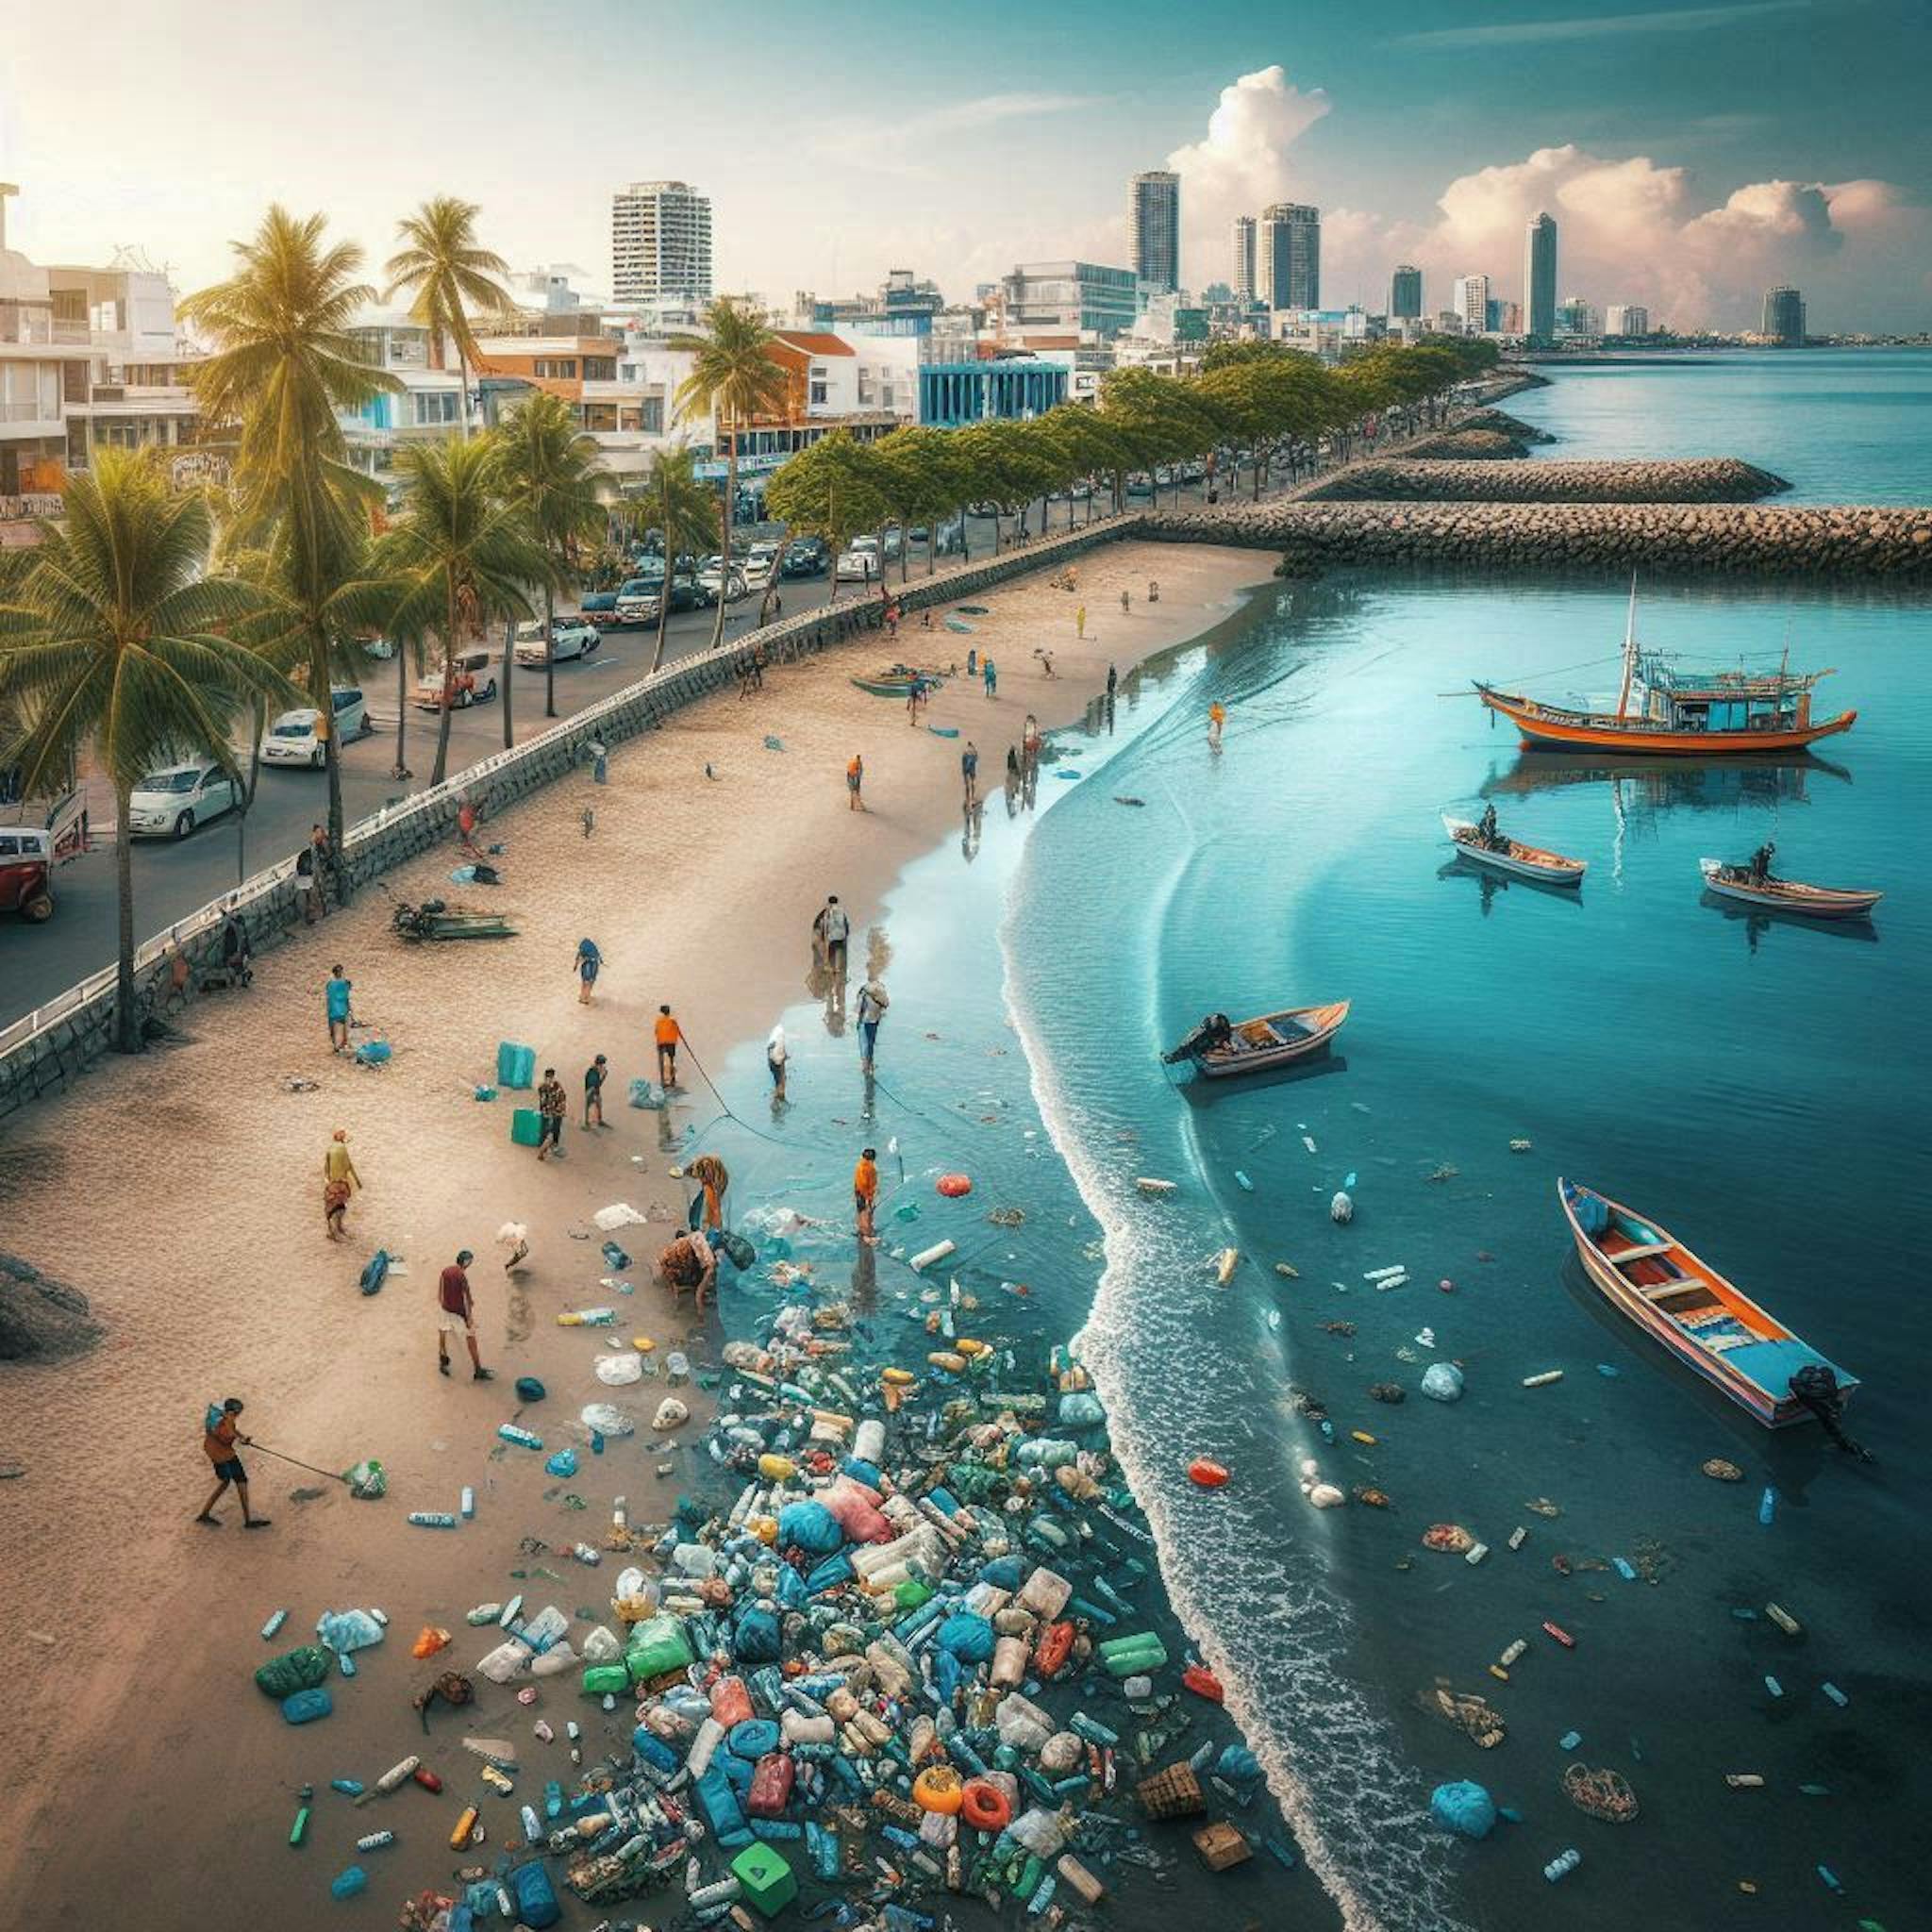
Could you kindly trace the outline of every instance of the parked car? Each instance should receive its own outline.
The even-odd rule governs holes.
[[[246,789],[216,764],[203,758],[162,768],[143,775],[135,785],[128,805],[128,828],[131,836],[186,838],[199,825],[234,808],[243,801]]]
[[[397,646],[393,641],[379,637],[375,639],[362,641],[361,648],[365,654],[373,658],[383,661],[391,660],[396,655]]]
[[[853,540],[847,548],[838,558],[835,575],[837,582],[872,582],[879,576],[882,569],[877,540],[870,537],[861,537]]]
[[[41,923],[52,916],[55,902],[51,880],[55,868],[83,854],[88,842],[88,817],[84,792],[75,788],[56,802],[40,825],[10,821],[0,824],[0,912],[16,911],[26,923]],[[39,808],[22,806],[8,808],[23,813]]]
[[[734,563],[726,579],[722,556],[713,556],[701,560],[696,575],[696,581],[708,593],[714,604],[721,591],[726,603],[741,600],[748,592],[747,581],[741,568]]]
[[[883,555],[887,561],[896,561],[900,559],[905,546],[906,535],[900,526],[891,525],[883,531]]]
[[[778,551],[775,543],[761,541],[751,546],[742,562],[742,575],[748,590],[761,591],[768,586],[777,566]]]
[[[464,708],[475,703],[490,702],[497,696],[498,686],[491,655],[486,649],[458,654],[454,663],[454,674],[450,688],[453,708]],[[423,675],[414,688],[411,702],[419,708],[434,711],[443,708],[444,673],[439,665]]]
[[[614,612],[614,628],[632,628],[655,622],[658,617],[663,577],[659,575],[653,576],[640,576],[627,580],[617,592]]]
[[[779,565],[780,578],[791,579],[814,577],[824,574],[830,561],[829,547],[822,538],[808,537],[793,541],[784,549]]]
[[[274,721],[262,741],[261,756],[264,764],[303,765],[321,770],[326,762],[325,743],[317,729],[321,712],[315,708],[302,708],[283,713]],[[364,693],[356,687],[331,687],[331,701],[339,746],[355,741],[375,729],[368,717]]]
[[[617,627],[616,609],[619,592],[610,591],[588,592],[581,597],[581,614],[598,627],[600,631]]]
[[[578,660],[596,651],[603,640],[595,625],[585,617],[566,615],[556,618],[549,628],[549,647],[546,653],[544,622],[541,618],[517,624],[514,636],[514,655],[517,665],[528,668],[543,668],[547,661],[559,663]]]

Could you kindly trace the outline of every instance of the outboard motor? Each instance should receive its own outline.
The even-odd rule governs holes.
[[[1866,1461],[1875,1460],[1873,1455],[1846,1434],[1841,1422],[1844,1399],[1834,1372],[1827,1364],[1812,1363],[1802,1367],[1790,1377],[1788,1387],[1793,1398],[1818,1420],[1827,1435],[1840,1450]]]
[[[1176,1064],[1184,1060],[1193,1058],[1213,1048],[1225,1046],[1232,1038],[1232,1024],[1225,1014],[1215,1013],[1204,1017],[1203,1021],[1173,1049],[1162,1055],[1163,1064]]]

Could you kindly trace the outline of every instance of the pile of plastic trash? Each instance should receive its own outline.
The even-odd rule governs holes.
[[[712,1509],[685,1496],[649,1554],[613,1575],[610,1621],[587,1627],[553,1607],[481,1604],[469,1617],[492,1641],[470,1669],[533,1707],[577,1690],[583,1724],[517,1719],[531,1738],[465,1738],[486,1790],[450,1794],[464,1809],[451,1846],[492,1845],[495,1868],[465,1867],[459,1892],[424,1892],[405,1907],[404,1923],[424,1932],[462,1932],[504,1915],[537,1929],[558,1923],[559,1888],[597,1909],[664,1890],[683,1923],[749,1925],[787,1911],[896,1932],[930,1927],[946,1893],[974,1895],[1065,1925],[1136,1870],[1164,1880],[1189,1832],[1199,1858],[1216,1872],[1251,1857],[1250,1836],[1207,1810],[1244,1810],[1262,1791],[1259,1769],[1220,1708],[1221,1686],[1197,1661],[1174,1658],[1131,1599],[1160,1600],[1145,1531],[1108,1454],[1104,1411],[1079,1365],[1059,1350],[1026,1376],[1011,1352],[958,1334],[954,1307],[921,1314],[931,1352],[920,1370],[858,1368],[845,1309],[786,1302],[762,1345],[735,1341],[706,1453],[733,1478]],[[627,1748],[586,1766],[581,1740],[597,1707],[633,1725]],[[641,1556],[647,1546],[619,1518],[606,1548]],[[1254,1838],[1286,1866],[1295,1855],[1257,1822]]]

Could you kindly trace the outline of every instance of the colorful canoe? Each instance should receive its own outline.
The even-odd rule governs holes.
[[[1581,884],[1588,863],[1508,839],[1501,849],[1493,849],[1482,843],[1476,824],[1443,814],[1441,824],[1461,856],[1500,872],[1547,884],[1569,886]]]
[[[1745,868],[1732,866],[1716,858],[1705,858],[1698,862],[1707,887],[1716,894],[1767,909],[1822,919],[1857,919],[1866,917],[1884,896],[1883,892],[1825,888],[1796,881],[1772,878],[1753,884]]]
[[[1586,1273],[1610,1304],[1769,1428],[1810,1420],[1811,1414],[1790,1394],[1789,1380],[1799,1369],[1815,1363],[1833,1368],[1841,1392],[1849,1395],[1857,1381],[1796,1337],[1659,1226],[1625,1207],[1581,1185],[1558,1178],[1559,1198]]]
[[[1162,1058],[1169,1064],[1189,1058],[1208,1078],[1221,1078],[1279,1067],[1309,1057],[1324,1049],[1347,1019],[1351,1003],[1344,1001],[1274,1012],[1233,1024],[1226,1045],[1198,1045],[1194,1035]]]

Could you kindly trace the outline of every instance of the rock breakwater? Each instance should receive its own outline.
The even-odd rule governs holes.
[[[1541,461],[1513,466],[1489,461],[1427,461],[1395,460],[1357,464],[1304,491],[1302,501],[1480,501],[1649,504],[1752,502],[1790,488],[1787,480],[1735,458],[1678,460]]]

